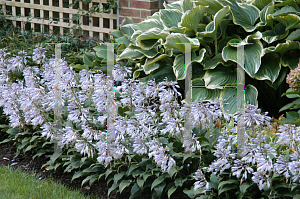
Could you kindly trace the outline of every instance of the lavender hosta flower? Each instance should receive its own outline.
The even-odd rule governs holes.
[[[45,48],[39,47],[37,45],[35,49],[33,49],[33,53],[32,60],[38,64],[44,63],[46,61],[46,57],[45,53],[48,51],[45,51]]]
[[[254,172],[253,175],[252,179],[254,183],[258,184],[260,190],[262,190],[266,185],[269,189],[271,185],[269,178],[269,175],[264,174],[266,173],[260,172]]]
[[[245,180],[247,180],[248,174],[251,174],[255,171],[244,161],[239,160],[241,159],[238,159],[234,160],[234,165],[231,167],[232,175],[237,177],[238,178],[242,177],[241,178],[241,183]]]
[[[27,58],[31,57],[26,55],[28,53],[23,50],[18,53],[18,55],[13,55],[15,56],[9,59],[9,63],[10,63],[12,64],[8,65],[8,68],[6,68],[10,71],[15,71],[16,69],[20,71],[22,71],[25,66],[27,63]]]
[[[53,126],[53,124],[52,124],[48,122],[49,123],[45,123],[40,127],[42,130],[41,135],[43,136],[41,137],[46,137],[46,139],[51,138],[49,139],[53,140],[53,133],[51,129]]]
[[[90,147],[91,146],[89,145],[93,143],[87,143],[86,141],[82,140],[76,140],[75,147],[77,151],[81,153],[81,154],[85,156],[86,154],[90,159],[90,157],[93,158],[94,154],[94,150]]]
[[[300,142],[300,130],[296,128],[296,126],[295,125],[285,124],[279,126],[279,130],[277,143],[286,145],[293,149],[297,148],[296,147]]]
[[[129,76],[131,76],[132,72],[131,70],[132,68],[124,66],[125,67],[123,67],[118,64],[117,63],[114,67],[115,69],[114,76],[114,80],[117,81],[123,81]]]
[[[66,145],[67,147],[70,143],[73,144],[77,141],[79,136],[78,135],[76,131],[70,126],[67,126],[61,130],[65,133],[62,135],[61,146],[62,147]]]
[[[282,155],[279,155],[276,160],[276,163],[274,163],[274,168],[279,174],[283,174],[285,176],[286,180],[287,181],[290,176],[289,170],[288,163],[287,159]]]
[[[209,190],[209,184],[204,175],[201,169],[198,169],[195,173],[195,175],[193,176],[196,181],[194,184],[194,190],[199,190],[197,189],[204,187],[205,185],[205,190],[201,193],[204,193]]]
[[[219,173],[222,174],[225,170],[231,168],[231,164],[228,160],[227,158],[220,158],[216,160],[209,166],[208,172],[213,172],[216,176],[218,172]]]
[[[183,139],[183,147],[185,148],[185,152],[196,152],[194,151],[199,150],[201,155],[201,152],[202,154],[200,142],[199,141],[195,139],[195,134],[190,133],[186,132],[185,134],[184,132]]]
[[[246,104],[244,109],[241,110],[241,109],[237,111],[237,113],[233,116],[236,121],[239,119],[237,118],[244,118],[245,125],[248,127],[252,127],[256,125],[260,126],[267,125],[270,129],[272,126],[270,125],[271,117],[265,116],[267,115],[267,111],[264,115],[262,114],[260,114],[260,109],[257,109],[256,106],[250,104]]]

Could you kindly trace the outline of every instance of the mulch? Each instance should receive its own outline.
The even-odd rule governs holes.
[[[81,186],[81,183],[84,177],[79,178],[75,179],[71,182],[72,176],[76,172],[64,173],[64,168],[59,167],[55,170],[46,170],[45,168],[41,168],[43,164],[45,164],[48,160],[48,158],[44,156],[39,157],[32,160],[32,156],[35,154],[27,153],[23,154],[21,153],[18,157],[14,158],[16,150],[12,143],[5,143],[0,145],[0,166],[9,166],[15,169],[19,168],[21,170],[25,172],[34,172],[37,176],[43,180],[48,178],[51,176],[53,180],[67,186],[72,190],[78,190],[84,194],[84,195],[93,199],[103,198],[120,199],[128,199],[130,196],[130,192],[131,188],[127,188],[120,194],[113,191],[108,198],[107,193],[108,189],[106,181],[99,181],[95,183],[90,186],[86,185]],[[137,197],[140,199],[151,199],[151,193],[146,193],[141,196]]]

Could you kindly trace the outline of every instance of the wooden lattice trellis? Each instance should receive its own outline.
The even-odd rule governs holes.
[[[70,28],[77,22],[72,20],[72,15],[76,15],[78,12],[78,7],[81,9],[87,10],[93,6],[100,4],[100,10],[108,2],[105,0],[92,0],[88,5],[84,5],[82,1],[78,4],[70,8],[68,4],[72,4],[75,0],[0,0],[0,5],[6,10],[11,12],[11,17],[7,17],[8,20],[12,20],[12,22],[15,26],[17,25],[25,29],[25,21],[28,29],[33,28],[34,31],[39,32],[48,30],[50,33],[54,31],[59,31],[62,36],[65,31],[70,31]],[[88,16],[80,16],[79,22],[80,26],[84,32],[84,34],[93,37],[97,37],[101,40],[108,37],[108,33],[118,28],[116,10],[115,10],[109,14],[107,13],[94,13],[90,15],[90,22]],[[31,19],[28,21],[29,14]],[[37,19],[39,18],[45,18],[43,19]]]

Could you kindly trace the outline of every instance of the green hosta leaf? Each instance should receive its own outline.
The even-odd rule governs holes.
[[[294,31],[285,39],[288,40],[299,40],[300,38],[300,29],[298,29]]]
[[[253,78],[255,73],[259,70],[261,63],[261,58],[263,55],[263,47],[262,43],[258,40],[254,40],[253,39],[252,44],[246,45],[245,44],[244,49],[245,57],[244,66],[240,63],[239,63],[245,70],[249,76]],[[237,48],[235,48],[229,45],[228,45],[223,49],[222,54],[222,58],[226,61],[230,60],[236,62],[234,63],[238,63],[237,56]],[[237,39],[232,39],[235,40]]]
[[[166,182],[164,182],[160,184],[156,187],[154,189],[158,196],[160,198],[164,189],[166,185]]]
[[[278,21],[286,26],[286,30],[288,30],[294,28],[300,28],[300,24],[299,26],[300,20],[300,16],[293,14],[287,14],[289,15],[280,16],[276,16],[272,18],[277,21]]]
[[[111,193],[111,192],[115,190],[118,186],[118,184],[114,183],[112,185],[108,190],[108,197]]]
[[[166,176],[165,175],[161,175],[163,176],[160,176],[156,179],[154,181],[151,186],[151,190],[155,187],[160,184],[165,180]]]
[[[293,7],[291,6],[285,6],[283,7],[279,10],[278,10],[274,13],[271,15],[274,17],[279,16],[283,16],[289,14],[295,14],[299,12]]]
[[[219,189],[218,195],[219,194],[220,195],[224,192],[226,192],[233,189],[237,189],[239,187],[235,185],[234,186],[230,185],[228,186],[224,186],[223,188]]]
[[[229,12],[230,8],[227,6],[222,9],[218,11],[214,17],[214,20],[207,25],[204,32],[197,33],[198,36],[207,37],[214,37],[216,33],[217,29],[219,25],[227,14]]]
[[[173,66],[174,73],[176,77],[176,81],[178,80],[182,80],[185,79],[186,76],[185,71],[184,55],[182,54],[175,56],[175,58]],[[190,67],[190,63],[189,66],[187,67]]]
[[[204,73],[202,77],[197,78],[193,78],[192,80],[192,84],[193,88],[196,87],[194,88],[199,87],[205,87],[205,82],[203,80],[203,76],[206,74]]]
[[[130,18],[126,16],[125,19],[126,20],[122,23],[121,27],[121,31],[125,34],[129,35],[130,37],[133,33],[135,31],[131,28],[129,27],[131,26],[127,27],[125,26],[129,24],[134,24],[134,23]]]
[[[118,183],[118,182],[125,174],[125,172],[121,172],[123,173],[115,174],[114,177],[114,183]]]
[[[282,94],[281,97],[283,96],[287,96],[289,98],[299,98],[300,96],[300,92],[298,91],[294,91],[290,88],[285,92],[287,93]]]
[[[260,10],[261,10],[270,3],[273,1],[271,0],[255,0],[251,3],[258,8]]]
[[[186,27],[190,29],[194,30],[195,33],[197,33],[198,25],[200,21],[204,15],[205,12],[207,8],[206,6],[202,6],[200,5],[193,9],[184,13],[183,17],[182,15],[182,20],[179,24],[179,26]]]
[[[161,21],[162,21],[165,27],[169,28],[174,27],[178,27],[178,24],[181,20],[181,16],[182,18],[183,13],[178,10],[170,9],[161,9],[160,12]]]
[[[170,198],[172,194],[176,191],[177,187],[173,186],[168,190],[168,198]]]
[[[224,186],[235,184],[237,185],[240,184],[236,181],[238,180],[234,180],[230,179],[225,181],[220,182],[218,186],[218,190],[222,189]]]
[[[293,69],[297,68],[299,61],[300,55],[299,57],[300,53],[300,47],[299,45],[299,49],[295,50],[291,50],[286,52],[281,56],[280,61],[283,66],[288,66],[291,70],[295,70]]]
[[[209,89],[214,89],[218,88],[221,89],[225,87],[223,86],[230,85],[236,85],[237,83],[237,76],[235,71],[229,68],[225,67],[218,67],[214,70],[207,70],[203,78],[205,82],[205,87]]]
[[[204,49],[203,47],[199,52],[199,56],[193,56],[192,58],[192,62],[196,62],[201,63],[205,55],[206,51],[205,47]]]
[[[164,42],[169,34],[169,32],[162,30],[158,28],[153,28],[139,35],[136,39],[140,47],[145,50],[149,50],[153,48],[155,45],[158,39],[163,39]],[[152,42],[149,42],[150,41]]]
[[[244,195],[249,187],[253,185],[247,182],[246,182],[241,185],[240,186],[240,192]]]
[[[262,80],[268,80],[274,83],[278,76],[281,69],[280,59],[277,53],[269,53],[265,55],[262,58],[260,69],[258,71],[255,75],[255,79]]]
[[[251,32],[255,30],[257,28],[254,25],[259,16],[259,14],[260,10],[256,7],[253,5],[245,3],[241,3],[237,2],[234,0],[218,0],[219,3],[224,6],[229,6],[230,8],[230,10],[233,16],[233,22],[234,24],[242,26],[245,30],[247,32]]]
[[[120,193],[122,193],[123,190],[131,184],[131,181],[129,180],[124,180],[120,183],[119,188]]]
[[[215,188],[213,189],[218,190],[218,186],[220,182],[216,175],[215,174],[211,174],[210,179],[211,185],[212,183],[212,188]]]
[[[137,184],[138,183],[135,183],[132,188],[131,191],[131,195],[129,199],[131,199],[139,195],[140,191],[141,190]]]
[[[143,186],[145,181],[141,178],[137,178],[137,183],[140,188],[143,189]]]
[[[210,7],[208,7],[206,12],[209,13],[209,14],[214,16],[217,12],[223,8],[224,7],[215,0],[197,0],[199,1],[194,3],[197,5],[208,6]]]
[[[184,34],[178,33],[173,33],[166,37],[165,49],[166,48],[172,48],[180,50],[184,55],[185,51],[185,44],[182,43],[191,43],[191,49],[194,49],[200,46],[199,40],[195,38],[194,39],[186,37]]]
[[[79,171],[75,173],[72,178],[72,181],[75,179],[80,177],[84,175],[84,172],[83,171]]]
[[[183,0],[182,7],[184,12],[189,11],[187,10],[192,10],[193,8],[193,2],[192,4],[191,0]]]

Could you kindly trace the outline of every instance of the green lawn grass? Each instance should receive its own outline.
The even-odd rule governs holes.
[[[0,166],[0,199],[60,199],[88,199],[83,194],[78,191],[70,191],[67,187],[57,183],[50,179],[46,181],[44,180],[39,180],[37,176],[35,176],[33,172],[29,173],[22,172],[18,169],[14,170],[10,167]]]

